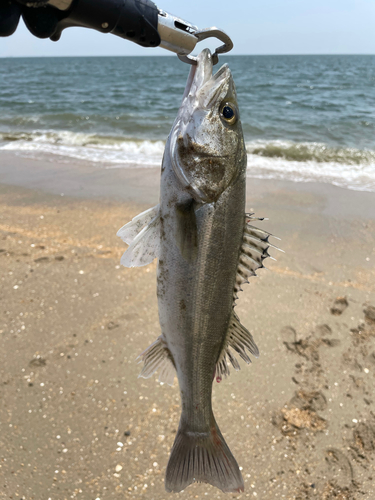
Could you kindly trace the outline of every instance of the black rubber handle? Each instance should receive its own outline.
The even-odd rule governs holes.
[[[112,33],[118,36],[132,41],[144,47],[157,47],[161,41],[158,31],[158,10],[155,4],[150,0],[74,0],[68,11],[61,11],[47,4],[45,0],[0,0],[0,36],[9,36],[16,30],[21,12],[26,25],[32,34],[39,38],[50,38],[55,41],[59,40],[63,30],[69,27],[84,27],[97,30],[103,33]]]
[[[7,0],[0,0],[0,36],[4,36],[3,37],[12,35],[16,30],[19,23],[21,12],[21,8],[19,5],[12,3]]]

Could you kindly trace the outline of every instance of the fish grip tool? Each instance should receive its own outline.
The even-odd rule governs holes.
[[[39,38],[49,38],[54,41],[58,41],[63,30],[70,27],[84,27],[93,29],[103,33],[110,33],[133,42],[144,47],[160,47],[175,53],[182,61],[193,65],[197,65],[197,58],[191,55],[198,43],[209,38],[216,38],[224,43],[213,52],[213,64],[217,64],[219,54],[229,52],[233,47],[233,43],[229,36],[222,30],[215,27],[200,29],[196,26],[172,14],[166,12],[156,6],[152,0],[0,0],[0,37],[12,35],[16,31],[21,15],[30,33]]]

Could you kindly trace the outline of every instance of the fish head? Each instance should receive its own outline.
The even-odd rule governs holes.
[[[170,136],[170,153],[174,172],[184,188],[188,190],[195,200],[204,203],[214,202],[246,169],[246,153],[242,129],[240,120],[235,87],[231,72],[227,64],[223,65],[213,76],[213,64],[211,52],[205,48],[197,58],[197,65],[191,69],[181,106]]]

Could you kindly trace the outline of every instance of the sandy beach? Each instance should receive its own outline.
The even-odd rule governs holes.
[[[156,294],[156,262],[144,268],[126,269],[118,264],[126,248],[115,232],[138,213],[158,203],[159,169],[107,169],[80,162],[66,164],[26,159],[4,151],[0,153],[0,398],[0,498],[32,500],[159,499],[173,498],[163,490],[165,469],[179,420],[180,408],[178,387],[161,386],[156,379],[139,379],[136,358],[160,333]],[[247,179],[247,210],[270,219],[258,225],[283,239],[277,243],[286,253],[272,252],[277,261],[266,261],[267,268],[241,292],[236,310],[244,325],[251,331],[260,350],[260,358],[214,386],[213,408],[219,425],[242,470],[246,491],[240,495],[226,495],[208,485],[195,484],[174,498],[195,499],[253,498],[262,499],[374,500],[375,496],[375,410],[375,193],[346,190],[326,184]]]

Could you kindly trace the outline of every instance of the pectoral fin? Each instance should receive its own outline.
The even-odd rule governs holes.
[[[150,263],[159,256],[160,242],[160,224],[159,205],[140,214],[118,231],[117,235],[130,245],[121,258],[121,264],[127,267],[138,267],[146,265]]]
[[[133,242],[136,236],[140,233],[142,229],[150,223],[159,213],[159,204],[139,214],[135,217],[129,222],[120,229],[118,230],[117,234],[123,241],[129,245]]]

